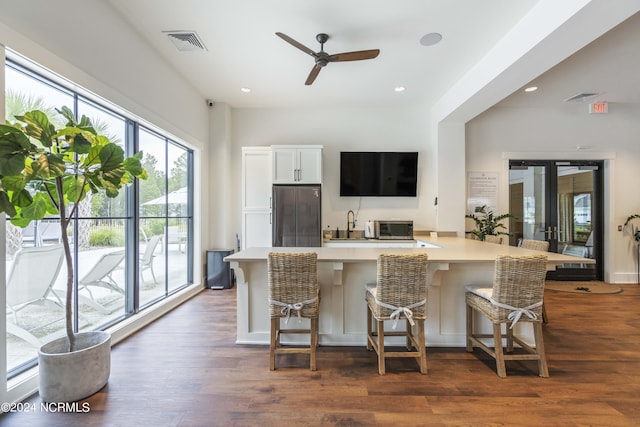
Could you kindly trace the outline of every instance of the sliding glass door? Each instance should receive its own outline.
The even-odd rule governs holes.
[[[510,245],[518,245],[521,239],[545,240],[549,242],[549,251],[588,258],[596,259],[596,264],[573,263],[564,265],[549,273],[549,278],[559,280],[603,280],[602,256],[603,182],[602,173],[603,161],[527,161],[511,160],[510,165],[510,212],[516,217],[510,220]]]

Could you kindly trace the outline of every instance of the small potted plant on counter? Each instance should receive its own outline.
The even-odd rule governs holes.
[[[495,215],[494,212],[485,205],[475,207],[474,212],[464,216],[473,220],[477,229],[465,232],[474,236],[479,240],[484,241],[487,235],[495,235],[493,236],[505,235],[509,236],[511,234],[505,231],[508,228],[501,222],[508,218],[515,218],[515,216],[509,213],[499,215]]]

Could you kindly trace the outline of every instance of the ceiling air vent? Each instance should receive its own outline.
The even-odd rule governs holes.
[[[566,102],[585,102],[590,100],[602,94],[600,93],[590,93],[582,92],[584,93],[579,93],[575,95],[564,100]]]
[[[168,37],[176,47],[180,51],[188,51],[207,50],[203,43],[195,32],[191,31],[163,31]]]

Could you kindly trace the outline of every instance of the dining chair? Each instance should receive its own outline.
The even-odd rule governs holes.
[[[417,359],[421,375],[427,373],[427,366],[425,336],[425,322],[427,315],[427,282],[428,258],[427,254],[380,254],[377,260],[377,278],[375,287],[367,286],[365,297],[367,304],[367,349],[376,351],[378,358],[378,371],[380,375],[386,375],[385,362],[386,358],[408,357]],[[385,336],[402,336],[406,338],[406,351],[385,351]],[[395,331],[397,324],[401,319],[405,320],[405,331]],[[385,330],[385,321],[393,321],[392,330]],[[413,328],[415,324],[417,330],[414,335]],[[372,327],[375,319],[376,330]]]
[[[496,360],[497,375],[502,378],[506,377],[505,360],[537,360],[539,375],[544,378],[549,376],[545,353],[541,320],[545,277],[546,273],[547,255],[541,255],[513,256],[501,255],[496,258],[493,286],[489,287],[485,286],[467,286],[465,295],[466,307],[466,351],[472,352],[474,346],[479,347]],[[535,346],[531,346],[514,333],[514,327],[521,322],[533,324]],[[476,312],[485,317],[492,323],[493,334],[486,334],[475,331],[475,321],[474,316]],[[489,347],[482,339],[493,338],[494,348]],[[524,352],[514,352],[514,344],[518,344]],[[503,346],[503,339],[506,339],[506,355]],[[502,334],[502,324],[505,324],[506,333]]]
[[[318,344],[319,296],[317,273],[317,254],[313,252],[303,253],[286,253],[270,252],[268,256],[267,264],[268,276],[268,289],[270,321],[270,370],[276,370],[276,355],[298,353],[310,355],[310,370],[316,371],[316,352]],[[282,345],[281,338],[282,334],[310,334],[310,343],[309,347],[298,345]],[[310,328],[282,327],[281,321],[286,325],[290,322],[301,322],[303,317],[310,319]]]

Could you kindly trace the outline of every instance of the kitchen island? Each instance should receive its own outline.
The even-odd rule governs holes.
[[[318,256],[318,279],[321,296],[319,325],[320,345],[366,345],[366,304],[364,298],[364,288],[367,283],[375,283],[377,258],[380,253],[427,253],[429,258],[428,308],[425,334],[427,346],[456,347],[465,346],[465,285],[492,285],[495,257],[502,254],[513,255],[540,254],[538,251],[456,237],[438,237],[419,239],[430,247],[352,247],[347,240],[342,247],[253,247],[225,257],[234,270],[237,281],[237,344],[269,344],[269,325],[267,283],[267,256],[269,252],[316,252]],[[549,269],[564,263],[593,263],[594,260],[547,252]],[[481,328],[490,330],[490,325],[481,323]],[[298,337],[292,337],[290,342],[294,342]],[[522,328],[531,327],[525,323]]]

